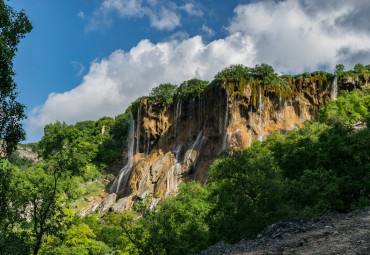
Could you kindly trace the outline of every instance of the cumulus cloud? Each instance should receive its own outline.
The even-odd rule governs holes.
[[[143,7],[142,4],[143,0],[104,0],[99,9],[98,12],[102,12],[104,15],[113,11],[117,11],[121,17],[139,16],[143,16],[146,11]]]
[[[43,105],[34,109],[29,116],[28,135],[40,137],[44,125],[58,120],[73,123],[84,120],[97,119],[103,116],[114,116],[124,112],[130,103],[140,96],[148,95],[150,89],[160,84],[169,82],[179,84],[186,79],[197,78],[208,80],[212,79],[216,72],[228,65],[240,63],[253,64],[253,49],[247,37],[243,37],[240,33],[235,33],[225,38],[204,45],[201,37],[197,36],[181,41],[176,40],[155,44],[143,39],[138,45],[127,52],[120,50],[113,52],[108,58],[93,62],[88,73],[84,76],[81,84],[74,89],[63,93],[51,93]]]
[[[357,61],[369,65],[370,49],[370,37],[369,24],[364,21],[370,11],[370,5],[367,0],[356,0],[352,1],[338,0],[317,1],[299,0],[271,1],[266,0],[237,6],[234,11],[234,16],[227,27],[228,35],[224,38],[205,44],[201,36],[178,38],[155,44],[147,40],[143,40],[129,51],[117,50],[105,59],[94,61],[91,65],[81,84],[74,89],[63,93],[51,93],[44,104],[34,109],[29,117],[28,134],[40,137],[42,128],[45,124],[59,120],[69,123],[90,119],[97,119],[103,116],[114,116],[123,112],[129,104],[139,96],[147,95],[151,88],[161,83],[171,82],[177,84],[192,78],[211,80],[215,73],[227,66],[240,63],[251,66],[262,62],[273,65],[277,72],[296,73],[307,71],[313,71],[325,66],[331,71],[337,63],[342,63],[351,68]],[[116,8],[124,0],[107,0]],[[165,28],[167,22],[158,20],[158,27]],[[157,5],[157,0],[150,0],[150,4]],[[132,6],[139,14],[141,8]]]
[[[184,5],[179,7],[179,9],[183,10],[190,15],[199,16],[203,16],[203,11],[193,3],[189,2],[185,4]]]
[[[153,13],[154,12],[149,12],[149,14],[151,22],[151,26],[160,30],[172,30],[178,26],[180,25],[180,19],[176,13],[165,8],[162,8],[159,14]]]
[[[367,20],[370,9],[370,2],[363,0],[348,1],[342,0],[330,0],[326,1],[312,0],[288,0],[278,2],[272,1],[262,1],[251,4],[238,6],[234,11],[235,15],[228,28],[229,33],[241,32],[243,35],[251,37],[256,50],[256,58],[260,62],[265,62],[272,65],[282,72],[300,72],[313,70],[322,66],[326,66],[332,69],[336,64],[341,62],[351,65],[357,61],[364,60],[354,54],[347,55],[343,53],[346,49],[350,48],[352,52],[370,52],[370,24]]]
[[[215,34],[213,30],[209,27],[204,24],[203,25],[201,29],[204,33],[205,32],[207,36],[211,37]]]
[[[97,29],[106,27],[111,25],[113,21],[112,13],[117,13],[120,18],[141,17],[145,17],[149,18],[150,26],[159,30],[172,30],[181,25],[180,11],[183,11],[189,15],[196,16],[202,16],[203,13],[199,7],[192,2],[187,2],[183,5],[179,6],[174,2],[166,0],[165,1],[149,0],[104,0],[100,6],[95,10],[89,19],[86,31],[96,30]]]

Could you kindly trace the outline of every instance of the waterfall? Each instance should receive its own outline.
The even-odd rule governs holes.
[[[147,154],[147,149],[146,147],[147,143],[147,139],[148,133],[147,135],[148,131],[145,128],[144,122],[144,118],[143,119],[144,136],[144,139],[143,144],[144,148],[142,149],[145,151],[143,151],[146,156]],[[146,104],[145,107],[145,117],[148,118],[148,104]]]
[[[140,152],[139,148],[140,144],[140,126],[141,110],[141,105],[139,105],[138,108],[137,118],[136,137],[136,153],[134,154],[138,154]]]
[[[219,124],[218,122],[219,127],[218,128],[220,136],[221,136],[223,131],[222,126],[222,116],[224,112],[223,111],[223,107],[222,109],[221,104],[217,104],[219,105]],[[218,90],[221,91],[221,90],[222,89]],[[220,93],[219,94],[220,96]]]
[[[181,142],[179,142],[175,147],[173,151],[173,152],[175,156],[175,165],[172,165],[168,172],[167,177],[167,186],[166,195],[168,195],[175,191],[177,191],[179,182],[178,181],[178,176],[180,172],[181,174],[181,169],[182,165],[178,162],[180,162],[181,149],[182,151],[183,143]]]
[[[180,99],[178,102],[177,100],[175,112],[174,123],[175,136],[177,136],[177,131],[178,121],[179,117],[181,120],[181,112],[182,102]]]
[[[251,95],[250,106],[250,116],[249,120],[250,128],[250,145],[252,144],[253,136],[253,110],[252,97]]]
[[[150,171],[150,167],[147,167],[145,170],[139,183],[138,191],[141,190],[144,183],[147,178],[148,175]]]
[[[201,130],[202,124],[202,103],[200,93],[198,96],[198,116],[199,128],[197,129]]]
[[[180,156],[183,145],[183,144],[184,143],[180,142],[177,144],[176,145],[173,151],[173,152],[175,156],[175,158],[178,162],[179,160],[179,156]]]
[[[198,134],[198,135],[194,142],[191,144],[190,148],[186,151],[183,163],[180,162],[180,158],[182,149],[184,144],[181,142],[177,143],[175,147],[172,152],[174,153],[175,157],[175,164],[170,167],[167,174],[167,185],[166,196],[178,190],[178,186],[180,182],[178,178],[181,173],[189,170],[189,169],[196,161],[203,143],[206,138],[203,134],[202,129]],[[197,153],[193,159],[193,162],[191,162],[194,150]],[[185,171],[182,171],[183,166],[185,169]]]
[[[195,99],[193,96],[192,101],[192,119],[196,120],[195,119]]]
[[[113,186],[117,183],[116,192],[117,193],[118,193],[121,185],[123,185],[124,190],[130,175],[133,161],[134,147],[135,138],[134,140],[135,126],[135,122],[134,122],[132,114],[131,114],[130,118],[130,122],[129,131],[127,139],[128,151],[128,158],[126,166],[121,169],[119,174],[118,179],[115,180]]]
[[[281,123],[282,107],[282,102],[281,91],[281,87],[279,90],[279,103],[278,118],[278,127],[280,131],[281,129]]]
[[[224,136],[222,146],[222,150],[225,150],[227,147],[227,130],[228,122],[229,100],[229,94],[227,90],[226,95],[226,106],[224,120],[224,130],[223,128]]]
[[[189,166],[189,162],[191,158],[192,153],[197,145],[199,148],[199,150],[201,146],[206,137],[202,135],[202,130],[201,130],[198,135],[196,139],[193,143],[189,149],[186,153],[184,163],[184,165],[185,163],[188,170]],[[193,163],[194,163],[196,159],[195,159]]]
[[[331,98],[332,100],[336,100],[337,99],[338,87],[338,80],[337,76],[335,77],[334,78],[331,89]]]
[[[167,177],[167,186],[166,195],[168,195],[175,191],[177,191],[178,187],[178,174],[180,170],[181,172],[181,167],[182,167],[180,163],[176,163],[175,165],[172,165],[168,172]]]
[[[263,107],[262,96],[262,91],[261,93],[262,88],[261,87],[263,86],[259,86],[259,116],[260,114],[259,121],[260,122],[259,129],[259,135],[258,139],[261,141],[263,141],[262,128],[262,111]]]

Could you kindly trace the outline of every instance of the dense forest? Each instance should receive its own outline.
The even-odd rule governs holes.
[[[113,118],[104,117],[96,121],[84,121],[71,125],[60,122],[46,124],[41,142],[17,146],[29,148],[40,156],[38,162],[22,157],[16,149],[18,142],[24,138],[24,132],[19,121],[24,118],[24,106],[16,101],[16,85],[13,80],[12,62],[19,42],[33,28],[24,13],[15,11],[0,1],[1,39],[0,52],[0,71],[2,119],[0,128],[3,146],[0,163],[0,254],[194,254],[219,241],[234,243],[243,238],[253,238],[269,224],[300,216],[312,217],[331,212],[346,212],[370,205],[370,88],[350,91],[340,91],[337,99],[331,101],[320,110],[318,120],[310,122],[285,134],[274,131],[263,141],[255,140],[251,146],[241,151],[226,150],[219,154],[217,160],[212,164],[207,184],[203,186],[193,181],[181,184],[177,193],[161,200],[155,207],[150,207],[147,199],[136,200],[130,211],[96,213],[81,216],[77,213],[86,203],[86,198],[95,196],[104,189],[117,172],[114,167],[121,159],[129,128],[131,112],[143,99],[164,106],[173,104],[177,100],[200,95],[214,86],[224,86],[231,93],[247,85],[256,91],[259,86],[269,86],[282,92],[282,100],[292,97],[302,84],[302,79],[316,79],[321,86],[329,86],[327,82],[337,76],[339,87],[347,79],[361,80],[370,75],[370,65],[357,64],[349,71],[341,64],[336,66],[333,74],[320,71],[295,75],[278,75],[271,66],[264,64],[248,67],[241,65],[233,65],[219,72],[211,82],[191,79],[179,85],[163,84],[153,88],[149,96],[136,99],[124,113]]]

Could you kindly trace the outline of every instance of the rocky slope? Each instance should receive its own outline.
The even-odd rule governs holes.
[[[225,83],[209,87],[200,95],[176,101],[169,105],[163,105],[152,103],[147,99],[142,100],[137,108],[133,109],[127,142],[127,162],[113,182],[110,188],[110,194],[115,193],[115,200],[120,202],[120,210],[129,209],[132,205],[132,201],[139,199],[148,199],[153,205],[161,198],[177,191],[178,184],[190,180],[195,180],[203,184],[207,182],[209,168],[219,153],[226,149],[237,150],[245,148],[251,144],[253,140],[258,139],[262,140],[272,131],[277,130],[282,133],[288,132],[297,126],[301,126],[306,121],[317,119],[319,110],[328,100],[336,98],[338,89],[344,89],[351,90],[369,85],[370,77],[366,77],[362,80],[356,79],[349,79],[342,84],[343,88],[338,88],[336,79],[330,80],[318,75],[317,76],[290,82],[294,85],[287,89],[281,89],[272,85],[258,86]]]
[[[37,152],[32,151],[32,148],[19,145],[18,145],[16,150],[19,154],[20,157],[23,158],[29,159],[35,162],[37,162],[41,160]]]
[[[352,254],[370,254],[370,207],[364,210],[360,210],[344,215],[339,215],[331,214],[311,219],[303,218],[298,218],[288,222],[274,224],[268,227],[254,240],[243,240],[236,244],[232,245],[222,242],[216,244],[199,254],[204,255],[221,255],[272,254],[276,255],[291,254]]]

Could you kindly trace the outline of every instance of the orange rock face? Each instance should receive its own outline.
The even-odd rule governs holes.
[[[262,87],[254,94],[249,86],[239,88],[228,85],[216,86],[209,89],[201,95],[175,102],[168,106],[162,106],[158,104],[151,104],[146,100],[142,101],[139,109],[133,110],[133,119],[135,123],[133,164],[127,187],[117,197],[124,197],[145,199],[145,197],[162,198],[176,192],[179,183],[191,180],[196,180],[202,184],[206,183],[210,166],[214,161],[217,155],[225,149],[240,150],[250,146],[253,140],[258,139],[263,140],[271,132],[275,130],[284,133],[302,125],[306,121],[317,119],[319,110],[331,97],[331,80],[320,86],[318,81],[307,78],[301,81],[299,88],[287,97],[268,86]],[[368,84],[368,80],[356,83],[348,81],[346,86],[360,87]]]

